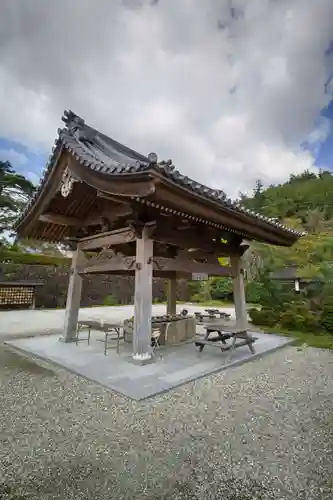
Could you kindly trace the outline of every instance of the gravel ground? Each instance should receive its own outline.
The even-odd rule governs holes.
[[[0,499],[22,500],[35,499],[137,499],[215,499],[232,500],[295,499],[333,500],[333,352],[308,348],[286,348],[264,358],[192,383],[148,401],[134,402],[106,390],[88,381],[41,362],[35,364],[0,346]]]

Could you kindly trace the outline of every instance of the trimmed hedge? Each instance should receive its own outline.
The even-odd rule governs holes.
[[[50,265],[54,266],[69,265],[71,264],[71,259],[66,257],[58,256],[45,255],[41,254],[24,253],[4,248],[0,248],[0,262],[3,263],[28,264],[39,265]]]
[[[41,281],[45,285],[36,287],[36,308],[65,308],[70,271],[69,258],[66,265],[42,265],[40,262],[31,264],[22,264],[12,262],[8,263],[0,263],[0,272],[1,280],[6,281]],[[89,306],[123,304],[128,304],[132,303],[134,292],[134,277],[103,275],[90,275],[83,278],[82,288],[81,307]],[[163,279],[153,278],[153,299],[157,302],[162,301],[165,297],[165,283]],[[186,280],[177,280],[177,300],[187,302],[190,298],[188,286]]]
[[[279,319],[279,317],[277,313],[273,309],[265,308],[263,307],[262,309],[252,308],[249,311],[249,315],[253,324],[259,326],[272,326],[276,325]]]

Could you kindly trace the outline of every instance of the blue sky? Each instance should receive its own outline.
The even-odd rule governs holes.
[[[32,151],[22,144],[2,137],[0,137],[0,160],[5,161],[10,161],[14,169],[28,177],[32,182],[36,184],[41,175],[43,169],[45,165],[50,152],[38,152]]]
[[[316,156],[316,164],[320,167],[328,168],[333,171],[333,99],[327,109],[322,112],[322,115],[326,117],[330,120],[331,124],[329,135],[325,141],[319,148],[318,154]]]

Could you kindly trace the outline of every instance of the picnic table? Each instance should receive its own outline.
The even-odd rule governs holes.
[[[206,317],[210,320],[216,319],[216,316],[219,315],[220,319],[224,319],[227,320],[229,319],[231,315],[217,309],[205,309],[205,312],[199,311],[201,312],[194,312],[195,317],[201,324]]]
[[[123,324],[111,323],[102,321],[90,320],[79,320],[77,326],[76,345],[80,341],[87,340],[90,345],[91,329],[96,330],[104,333],[104,339],[96,339],[96,340],[104,343],[104,355],[107,355],[107,350],[115,346],[109,346],[108,341],[117,339],[116,350],[119,355],[119,347],[120,341],[123,337],[120,332],[123,327]],[[79,339],[79,333],[84,330],[88,330],[88,335],[87,339]]]
[[[212,323],[205,326],[206,333],[203,339],[199,338],[195,339],[195,346],[199,348],[199,352],[203,351],[205,345],[209,345],[220,348],[222,352],[247,345],[253,355],[255,352],[253,344],[257,339],[249,335],[248,328],[240,327],[236,325],[217,324]],[[232,339],[231,345],[225,341]],[[210,336],[214,333],[218,334],[213,337]]]
[[[209,314],[215,315],[219,315],[220,317],[221,318],[228,319],[232,316],[230,314],[223,311],[221,311],[217,309],[205,309],[205,311]]]

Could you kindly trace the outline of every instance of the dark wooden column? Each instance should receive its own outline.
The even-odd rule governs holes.
[[[177,282],[176,277],[171,277],[168,279],[167,296],[167,314],[172,315],[176,314],[176,304]]]
[[[241,255],[234,255],[230,257],[232,269],[233,287],[234,302],[237,326],[244,328],[248,327],[246,302],[245,293],[244,278],[242,266],[242,259]]]

